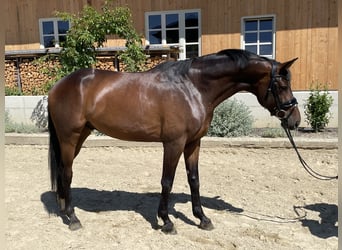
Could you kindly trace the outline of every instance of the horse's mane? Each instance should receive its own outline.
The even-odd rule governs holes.
[[[160,64],[159,64],[150,70],[151,71],[166,71],[169,69],[175,70],[176,71],[181,74],[187,73],[189,69],[191,66],[191,59],[186,59],[188,60],[174,61],[167,61]]]
[[[228,49],[220,51],[219,52],[215,54],[218,56],[223,56],[221,55],[228,57],[230,61],[234,62],[238,67],[243,68],[247,66],[248,62],[252,59],[260,60],[265,61],[269,61],[270,59],[258,55],[254,53],[250,52],[246,50],[234,49]]]
[[[189,70],[191,67],[192,59],[186,59],[188,60],[174,61],[169,61],[159,64],[153,68],[148,71],[154,73],[158,72],[162,72],[165,77],[170,80],[172,80],[178,82],[175,78],[180,78],[184,77],[188,74]]]
[[[231,62],[235,63],[237,67],[241,68],[245,68],[248,64],[251,59],[261,60],[265,60],[269,61],[270,59],[266,58],[245,50],[235,49],[226,49],[220,51],[216,53],[191,59],[184,60],[178,61],[170,61],[164,62],[152,68],[149,72],[162,72],[169,79],[173,79],[181,77],[185,77],[188,73],[190,69],[193,62],[204,62],[214,60],[220,58],[223,56],[228,58]]]

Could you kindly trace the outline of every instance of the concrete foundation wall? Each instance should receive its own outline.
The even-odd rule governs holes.
[[[5,96],[5,109],[8,113],[10,117],[11,121],[18,123],[29,124],[33,124],[31,117],[34,112],[37,112],[37,105],[44,106],[46,107],[46,97],[44,100],[44,96]],[[255,96],[249,93],[236,93],[231,99],[235,98],[237,100],[242,102],[248,106],[254,119],[253,128],[275,127],[279,127],[280,123],[278,119],[270,116],[269,112],[260,105],[257,100]],[[338,91],[330,91],[329,94],[333,97],[334,101],[331,109],[332,117],[327,127],[338,127]],[[308,97],[310,92],[306,91],[302,91],[298,92],[294,92],[294,96],[298,99],[299,106],[302,117],[301,127],[308,127],[308,125],[305,121],[304,109],[305,101]]]
[[[272,127],[279,127],[280,123],[278,119],[274,117],[271,117],[269,111],[264,108],[258,103],[257,98],[253,94],[247,93],[239,93],[231,97],[237,100],[241,101],[248,106],[254,119],[253,127],[257,128]],[[292,93],[297,99],[302,120],[300,126],[301,127],[310,127],[305,121],[306,117],[304,113],[304,107],[307,99],[308,99],[310,92],[308,91],[300,91]],[[329,91],[329,93],[333,98],[333,104],[330,110],[332,116],[329,123],[327,127],[338,128],[338,91]]]

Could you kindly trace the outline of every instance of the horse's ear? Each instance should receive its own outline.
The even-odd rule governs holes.
[[[281,62],[280,69],[288,69],[298,58],[299,57],[295,58],[289,61],[282,63]]]

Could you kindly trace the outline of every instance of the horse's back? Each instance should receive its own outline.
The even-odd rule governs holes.
[[[69,74],[61,79],[54,85],[50,91],[49,95],[57,91],[75,91],[75,87],[76,88],[84,87],[84,85],[95,82],[93,81],[96,78],[94,77],[98,78],[101,76],[114,76],[121,73],[118,72],[88,68],[85,69],[80,69]]]
[[[87,96],[90,94],[94,95],[99,88],[103,81],[103,79],[110,78],[115,79],[116,75],[120,74],[119,72],[109,71],[94,69],[88,68],[90,69],[80,69],[64,77],[57,82],[51,89],[48,96],[49,105],[62,105],[63,102],[65,106],[70,106],[70,102],[74,103],[77,101],[85,101],[86,98],[91,98]]]

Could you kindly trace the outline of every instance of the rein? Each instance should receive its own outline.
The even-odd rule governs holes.
[[[289,129],[286,127],[287,119],[285,119],[281,121],[281,125],[285,131],[286,134],[297,155],[300,162],[305,170],[313,177],[320,180],[331,180],[338,179],[338,175],[334,176],[328,176],[320,174],[312,169],[301,156],[295,143],[291,133]]]
[[[277,82],[277,77],[285,77],[280,75],[276,75],[276,67],[274,62],[272,62],[271,80],[269,84],[268,91],[265,98],[267,98],[269,92],[271,92],[274,98],[276,103],[276,107],[274,108],[275,116],[281,120],[281,125],[285,131],[286,134],[297,155],[300,162],[306,171],[313,177],[320,180],[331,180],[338,179],[338,175],[336,176],[330,176],[322,175],[313,170],[305,161],[300,154],[289,129],[287,125],[288,119],[291,115],[294,107],[298,105],[298,103],[295,97],[288,101],[283,103],[280,102],[279,96],[276,91],[275,83]],[[287,111],[292,108],[292,109],[286,117],[286,111]],[[291,79],[286,79],[289,80]]]

